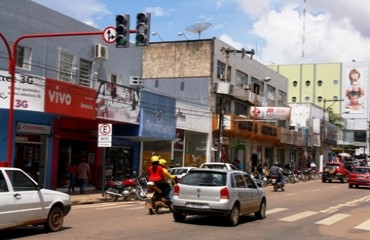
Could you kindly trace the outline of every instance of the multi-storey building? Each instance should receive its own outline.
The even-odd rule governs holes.
[[[347,152],[353,155],[357,155],[364,154],[366,157],[369,153],[368,147],[369,125],[369,111],[368,113],[369,100],[367,96],[367,92],[369,88],[369,62],[354,62],[347,63],[321,63],[303,64],[273,65],[269,67],[286,77],[289,81],[288,102],[298,104],[302,103],[307,104],[313,104],[321,107],[322,115],[317,115],[322,125],[328,121],[327,116],[323,117],[324,114],[328,112],[329,107],[344,120],[339,132],[337,141],[333,142],[326,142],[325,139],[327,128],[322,128],[320,133],[323,138],[324,148],[328,150],[325,155],[325,160],[329,160],[333,154],[341,152]],[[359,104],[353,102],[354,97],[358,98]],[[355,76],[359,80],[353,80]],[[359,92],[358,96],[354,93]]]

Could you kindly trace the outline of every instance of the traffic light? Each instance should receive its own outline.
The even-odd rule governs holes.
[[[138,13],[137,16],[136,35],[136,39],[135,37],[136,42],[136,46],[145,46],[149,45],[150,27],[150,17],[151,17],[150,13]]]
[[[116,15],[116,29],[115,27],[116,34],[115,39],[117,48],[129,48],[129,40],[130,28],[129,30],[130,24],[130,16],[126,14],[122,14],[120,15]]]

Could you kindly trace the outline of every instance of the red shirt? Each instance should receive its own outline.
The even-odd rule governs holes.
[[[150,166],[148,169],[148,175],[149,177],[148,176],[149,181],[151,181],[158,182],[163,180],[164,179],[164,175],[163,168],[162,166],[158,165],[156,170],[154,173],[153,168],[153,166]]]

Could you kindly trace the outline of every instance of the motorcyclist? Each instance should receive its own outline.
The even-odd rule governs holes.
[[[278,176],[279,178],[279,182],[284,189],[285,185],[285,177],[283,173],[283,169],[281,167],[279,162],[277,160],[272,167],[270,169],[270,174],[273,178],[273,176]]]
[[[159,163],[159,157],[155,155],[151,157],[151,166],[149,166],[148,171],[148,180],[153,182],[161,189],[162,193],[166,191],[166,188],[168,188],[168,184],[166,184],[165,178],[164,169]]]
[[[167,168],[167,162],[165,159],[161,158],[160,160],[159,158],[159,163],[163,168],[164,175],[167,181],[165,182],[169,185],[166,188],[166,189],[163,194],[163,196],[168,196],[171,201],[172,201],[173,197],[173,188],[174,182],[177,182],[177,177],[173,175],[170,174]]]

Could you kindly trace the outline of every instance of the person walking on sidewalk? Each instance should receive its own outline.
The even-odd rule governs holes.
[[[81,162],[78,166],[77,173],[77,178],[80,185],[80,194],[84,194],[85,192],[86,187],[88,186],[88,182],[91,177],[90,169],[89,165],[86,160],[86,156],[81,158]]]
[[[70,165],[67,170],[68,171],[69,179],[69,183],[68,194],[70,194],[72,190],[73,194],[75,192],[74,187],[76,182],[77,166],[76,162],[73,161]]]

